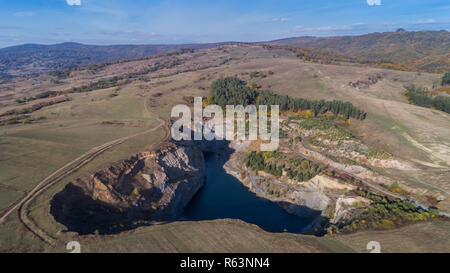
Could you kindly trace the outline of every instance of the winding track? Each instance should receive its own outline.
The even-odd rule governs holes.
[[[28,211],[28,206],[36,197],[47,189],[61,180],[68,175],[73,173],[85,165],[104,152],[120,144],[129,139],[152,132],[163,128],[166,123],[165,121],[157,117],[156,119],[161,123],[159,125],[151,129],[133,135],[120,138],[103,144],[93,148],[57,170],[44,179],[25,196],[18,202],[11,207],[4,213],[0,219],[0,223],[3,223],[6,219],[17,207],[19,211],[19,218],[24,225],[29,230],[39,238],[50,245],[55,246],[57,241],[55,238],[53,238],[47,234],[41,229],[29,218]],[[163,141],[169,137],[170,132],[167,128],[165,131],[165,136]],[[150,113],[147,102],[148,102],[147,98],[144,103],[145,109]]]

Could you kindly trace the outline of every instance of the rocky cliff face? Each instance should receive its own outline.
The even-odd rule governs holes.
[[[368,199],[361,197],[348,197],[340,196],[336,202],[334,208],[334,214],[330,215],[331,216],[330,223],[337,225],[341,225],[343,224],[350,223],[365,211],[365,207],[361,206],[354,205],[357,204],[370,204],[370,201]]]
[[[66,186],[63,191],[55,195],[51,202],[51,213],[57,221],[67,226],[69,230],[82,234],[97,233],[114,233],[141,225],[147,224],[151,221],[157,221],[172,220],[179,216],[183,209],[204,184],[205,168],[203,150],[192,143],[178,143],[168,142],[163,144],[156,151],[147,151],[111,165],[109,168],[101,170],[88,177],[75,180]]]

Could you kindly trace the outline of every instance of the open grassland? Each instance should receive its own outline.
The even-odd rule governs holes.
[[[81,243],[82,252],[104,252],[137,253],[141,252],[158,253],[190,252],[205,253],[217,252],[224,253],[265,253],[288,252],[298,253],[349,252],[357,252],[366,253],[370,251],[365,248],[370,241],[380,242],[382,253],[402,252],[406,253],[423,252],[448,252],[450,245],[450,223],[446,221],[436,221],[416,224],[393,230],[372,230],[346,235],[337,235],[320,237],[282,233],[271,233],[263,231],[259,227],[236,220],[225,220],[190,222],[176,222],[148,227],[143,227],[136,230],[118,235],[101,237],[96,236],[72,237],[66,240],[75,239]],[[59,246],[50,251],[65,252],[64,246]]]
[[[112,236],[86,236],[80,237],[69,233],[61,234],[60,244],[52,248],[33,237],[16,221],[10,221],[0,228],[0,241],[1,251],[58,252],[66,252],[65,243],[74,240],[81,242],[81,249],[83,253],[97,252],[104,253],[137,253],[141,252],[150,253],[173,253],[177,252],[224,253],[240,252],[247,253],[265,253],[288,252],[298,253],[349,252],[358,252],[365,253],[369,252],[366,248],[368,242],[373,241],[380,242],[382,253],[388,253],[403,252],[407,253],[422,252],[448,252],[450,245],[450,222],[436,221],[411,225],[392,230],[370,230],[347,235],[337,235],[320,237],[282,233],[268,233],[255,226],[236,220],[215,220],[213,221],[189,222],[177,222],[140,228],[136,230]]]
[[[266,232],[253,225],[250,225],[243,222],[232,220],[218,220],[214,221],[192,222],[176,222],[163,225],[141,228],[134,232],[112,237],[107,240],[99,239],[92,237],[81,240],[84,252],[223,252],[227,253],[232,252],[251,252],[255,253],[262,252],[305,252],[309,253],[328,252],[332,252],[338,250],[343,250],[352,251],[343,245],[338,243],[333,247],[321,243],[320,239],[312,236],[293,235],[288,233],[280,234],[275,234]]]
[[[2,146],[0,153],[0,184],[20,190],[29,190],[50,173],[93,147],[118,138],[142,132],[149,128],[156,126],[159,123],[146,112],[143,98],[130,94],[134,90],[124,90],[124,94],[113,98],[106,98],[103,91],[98,94],[89,94],[89,96],[74,96],[72,101],[57,105],[37,111],[34,115],[42,115],[48,118],[36,124],[8,126],[1,128],[0,142]],[[108,121],[120,122],[124,125],[107,124]]]
[[[13,191],[4,190],[0,191],[0,212],[7,207],[21,196],[22,195],[18,192],[14,191]]]
[[[434,221],[431,222],[416,224],[392,230],[376,231],[364,231],[348,235],[341,235],[329,237],[327,235],[326,239],[331,239],[347,246],[358,252],[367,252],[366,248],[368,241],[376,241],[380,243],[381,247],[381,252],[386,253],[448,253],[450,248],[450,222],[446,221]]]
[[[173,105],[184,103],[183,96],[206,96],[210,84],[218,78],[236,75],[249,83],[255,82],[265,89],[270,89],[277,93],[304,98],[349,101],[368,112],[368,120],[354,122],[347,128],[364,143],[410,161],[415,170],[380,170],[415,190],[424,201],[427,194],[445,194],[449,192],[450,116],[442,112],[410,105],[404,96],[403,85],[413,83],[419,86],[429,87],[437,82],[441,75],[422,73],[402,72],[364,67],[328,65],[306,63],[294,57],[291,52],[280,50],[269,51],[257,46],[227,46],[227,47],[203,50],[166,59],[148,60],[105,66],[94,71],[78,70],[57,84],[53,84],[49,75],[12,82],[0,87],[0,99],[1,111],[24,106],[15,104],[14,99],[50,90],[65,90],[102,79],[137,71],[160,62],[179,60],[179,65],[141,75],[122,86],[69,95],[72,100],[40,109],[30,115],[47,118],[34,123],[0,127],[0,211],[10,205],[55,170],[92,148],[112,140],[142,132],[159,125],[157,118],[168,120]],[[49,200],[69,182],[75,178],[87,175],[116,161],[130,156],[160,141],[166,135],[162,129],[135,137],[103,153],[38,196],[30,204],[28,214],[33,222],[51,236],[62,242],[80,239],[85,252],[235,252],[332,252],[365,251],[365,244],[374,237],[379,238],[385,252],[408,251],[396,245],[411,246],[412,251],[433,251],[433,245],[422,242],[423,238],[412,234],[416,229],[437,241],[445,236],[449,238],[448,222],[425,223],[390,231],[370,231],[349,235],[326,236],[322,238],[288,234],[270,234],[250,225],[234,221],[180,222],[143,228],[116,236],[79,238],[76,234],[64,233],[65,227],[56,222],[49,212]],[[22,225],[16,213],[12,213],[0,227],[0,251],[66,251],[63,245],[53,248],[45,245]],[[381,81],[369,87],[357,89],[347,84],[375,74],[382,74]],[[250,74],[255,71],[264,72],[268,77],[251,79]],[[435,251],[448,249],[448,241],[442,240]],[[445,209],[450,208],[448,197],[440,206]]]

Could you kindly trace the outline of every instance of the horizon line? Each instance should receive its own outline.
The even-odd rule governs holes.
[[[348,37],[355,37],[376,34],[388,33],[405,32],[448,32],[450,31],[445,29],[439,30],[425,30],[409,31],[403,28],[399,28],[395,31],[375,32],[370,32],[362,34],[336,35],[331,35],[315,36],[311,35],[297,36],[293,36],[275,39],[271,40],[259,41],[250,42],[252,41],[226,41],[204,42],[192,42],[170,43],[145,43],[127,44],[123,43],[111,44],[93,44],[74,41],[64,41],[57,43],[48,44],[42,43],[28,43],[12,45],[4,47],[0,47],[0,50],[15,47],[31,45],[44,46],[52,46],[66,44],[73,44],[89,46],[165,46],[188,45],[197,45],[220,44],[235,44],[239,43],[246,44],[260,44],[285,40],[299,38],[325,38]]]

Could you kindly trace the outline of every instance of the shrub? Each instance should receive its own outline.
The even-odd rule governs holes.
[[[381,228],[386,229],[391,229],[395,228],[395,223],[393,221],[385,219],[383,219],[379,222],[381,222]]]
[[[448,73],[445,73],[442,79],[441,84],[442,86],[447,85],[449,85],[450,83],[450,72],[446,72]]]

